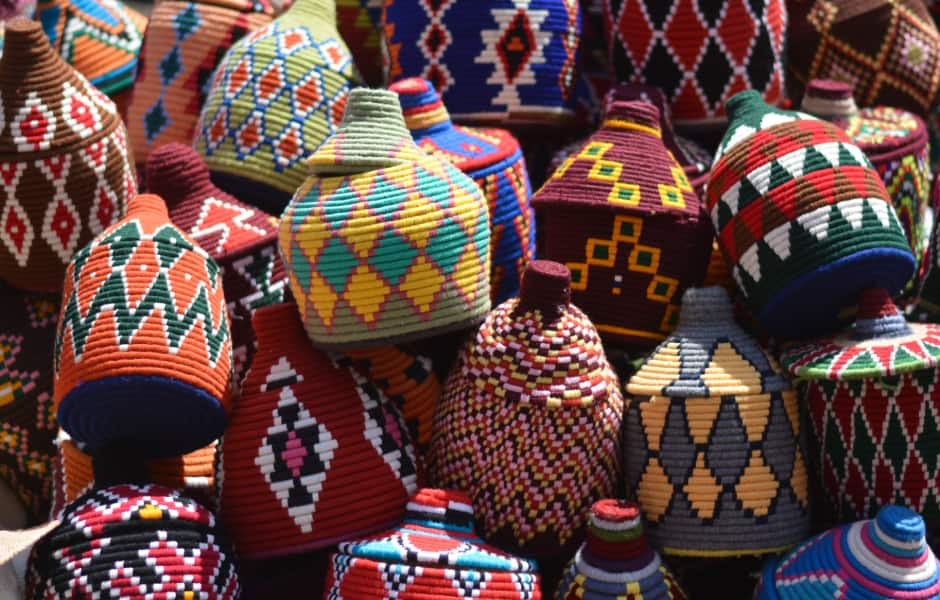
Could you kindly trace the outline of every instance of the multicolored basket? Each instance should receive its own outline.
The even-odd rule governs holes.
[[[476,183],[443,158],[425,154],[411,139],[395,92],[357,87],[350,94],[344,118],[336,134],[329,138],[308,161],[311,175],[299,189],[283,215],[280,230],[280,250],[289,271],[291,287],[310,339],[319,347],[335,349],[368,347],[424,338],[477,325],[490,309],[490,229],[486,201]]]
[[[841,334],[799,344],[784,351],[780,360],[799,381],[812,427],[816,466],[827,501],[837,519],[844,521],[873,517],[881,506],[892,502],[911,507],[932,522],[940,522],[940,469],[935,458],[940,452],[940,374],[937,367],[940,356],[940,325],[908,323],[884,289],[868,289],[859,297],[855,325]]]
[[[231,340],[219,266],[196,242],[170,223],[165,203],[156,195],[139,195],[129,202],[128,215],[76,254],[66,273],[54,355],[55,376],[54,397],[60,427],[93,451],[113,445],[131,446],[143,456],[157,458],[184,454],[205,446],[222,434],[233,384]]]
[[[739,91],[756,90],[768,103],[775,104],[783,97],[783,54],[787,17],[785,0],[720,0],[708,2],[696,2],[692,0],[604,0],[605,18],[611,63],[619,81],[652,85],[663,89],[671,104],[675,121],[685,124],[722,120],[725,115],[724,103]]]
[[[180,491],[187,496],[197,500],[207,506],[211,506],[215,499],[215,470],[216,442],[186,455],[148,461],[147,468],[150,478],[156,484]],[[54,500],[51,513],[55,518],[69,504],[96,487],[92,456],[85,453],[65,432],[61,432],[58,440],[57,465],[54,481]]]
[[[366,85],[377,87],[383,86],[384,78],[381,44],[381,12],[382,0],[336,0],[337,25],[340,35],[348,46]]]
[[[31,523],[38,524],[48,519],[52,490],[52,465],[55,452],[54,440],[57,428],[52,394],[53,382],[50,366],[55,340],[56,323],[59,310],[59,295],[18,291],[0,282],[0,387],[0,481],[7,483],[26,509]]]
[[[810,531],[808,487],[801,437],[798,397],[775,361],[734,320],[732,305],[723,287],[690,288],[683,297],[679,327],[646,360],[625,387],[630,395],[624,433],[627,488],[634,490],[645,516],[649,538],[667,554],[706,557],[758,555],[780,552],[803,540]]]
[[[464,492],[423,488],[416,493],[408,504],[404,522],[392,530],[360,540],[340,543],[337,551],[331,555],[324,598],[354,598],[358,600],[381,600],[389,597],[422,599],[447,598],[476,598],[482,600],[537,600],[541,599],[540,582],[534,562],[513,556],[486,544],[474,532],[474,511],[469,497]]]
[[[240,556],[251,558],[284,555],[331,546],[336,542],[379,531],[400,521],[409,497],[416,489],[418,468],[410,435],[398,410],[378,388],[353,370],[340,367],[311,345],[292,303],[264,307],[254,312],[253,323],[258,336],[258,350],[244,382],[220,448],[220,517],[230,529]]]
[[[33,17],[40,22],[51,45],[62,58],[86,78],[98,89],[114,99],[123,115],[126,106],[128,93],[134,81],[144,33],[148,26],[148,18],[118,0],[37,0]]]
[[[708,151],[696,142],[678,135],[674,130],[668,101],[661,89],[654,86],[635,84],[618,84],[611,87],[603,99],[603,114],[616,101],[643,101],[652,104],[659,110],[660,116],[659,126],[663,143],[683,168],[690,184],[700,198],[704,198],[704,191],[713,157]],[[580,151],[589,138],[586,137],[567,145],[553,155],[550,166],[549,177],[559,168],[569,156]]]
[[[803,110],[830,121],[843,128],[851,141],[864,151],[880,176],[891,199],[917,262],[917,271],[907,287],[911,291],[919,290],[929,266],[930,242],[935,215],[931,192],[932,175],[930,169],[927,127],[923,120],[912,113],[895,108],[881,106],[859,110],[855,104],[851,85],[831,80],[813,80],[807,86],[802,105]]]
[[[391,83],[407,77],[420,77],[431,81],[456,121],[491,122],[497,125],[531,123],[559,124],[573,117],[574,88],[581,33],[581,11],[579,0],[448,0],[444,2],[426,2],[422,0],[388,0],[383,2],[382,23],[385,35],[383,53],[387,81]]]
[[[362,377],[368,380],[385,394],[399,409],[412,437],[422,449],[426,447],[431,440],[434,412],[441,394],[441,383],[433,368],[431,359],[404,346],[390,345],[370,348],[348,349],[333,358],[338,364],[352,368]]]
[[[348,92],[359,80],[352,57],[336,28],[336,9],[334,0],[297,0],[285,13],[266,26],[255,30],[232,46],[216,69],[196,131],[194,147],[205,159],[215,184],[225,191],[270,214],[279,215],[308,172],[304,161],[335,131],[343,112]]]
[[[428,461],[429,480],[442,487],[465,490],[472,498],[483,537],[500,548],[535,558],[566,556],[574,552],[594,501],[613,494],[620,474],[620,437],[623,400],[616,374],[608,363],[598,334],[584,313],[569,302],[571,292],[570,273],[562,264],[536,260],[525,270],[520,297],[503,303],[490,313],[477,333],[464,348],[447,382],[438,408]]]
[[[855,98],[859,106],[867,107],[879,105],[897,107],[925,117],[937,102],[937,93],[940,88],[940,35],[931,16],[921,0],[813,0],[801,2],[788,2],[789,16],[787,54],[787,80],[789,96],[798,103],[808,82],[818,78],[845,81],[853,85]]]
[[[863,151],[836,125],[799,113],[770,108],[755,91],[742,92],[728,102],[730,125],[718,149],[707,188],[707,203],[721,250],[756,319],[768,334],[788,338],[805,337],[838,328],[840,310],[856,301],[860,291],[874,283],[896,293],[914,274],[915,259],[881,178]]]
[[[210,511],[170,489],[159,485],[131,485],[127,484],[96,490],[83,495],[64,510],[59,525],[37,543],[30,557],[27,573],[27,598],[34,600],[53,598],[116,597],[138,600],[154,598],[211,598],[221,600],[236,600],[241,593],[231,543]]]
[[[19,289],[60,292],[66,267],[74,252],[122,216],[127,199],[136,194],[136,184],[126,143],[126,132],[114,104],[81,75],[62,61],[49,45],[39,23],[20,17],[6,23],[4,48],[0,64],[0,122],[10,125],[0,132],[0,183],[3,187],[0,220],[0,278]]]
[[[876,598],[903,598],[911,600],[935,600],[940,597],[940,581],[937,558],[926,541],[924,522],[918,514],[904,507],[889,505],[879,510],[875,518],[838,527],[813,538],[783,557],[769,561],[764,570],[755,595],[756,600],[802,599],[807,598],[857,600]]]
[[[938,231],[940,223],[940,177],[934,176],[931,188],[931,203],[934,219],[933,230],[929,240],[929,248],[926,272],[922,286],[913,311],[911,315],[919,320],[934,321],[940,321],[940,235]]]
[[[141,166],[146,163],[152,150],[161,145],[175,142],[188,144],[192,142],[201,110],[207,98],[207,89],[214,71],[229,48],[249,32],[267,25],[274,16],[268,0],[162,0],[153,7],[145,35],[141,58],[127,113],[127,125],[135,157]]]
[[[524,158],[518,142],[509,131],[501,129],[475,129],[452,124],[447,109],[429,81],[418,78],[408,78],[397,82],[389,88],[399,95],[406,123],[416,143],[426,152],[446,159],[474,180],[483,192],[489,206],[491,234],[490,247],[491,261],[490,282],[492,301],[498,303],[517,295],[523,270],[535,256],[535,223],[530,201],[532,192]]]
[[[277,219],[243,203],[212,184],[204,162],[194,150],[180,144],[168,144],[155,150],[146,166],[146,179],[149,191],[165,199],[171,221],[200,245],[219,265],[231,329],[236,382],[241,380],[251,361],[255,345],[255,334],[251,326],[251,313],[262,306],[284,302],[288,287],[285,269],[277,250]]]
[[[660,556],[649,544],[643,528],[640,506],[620,500],[605,499],[596,502],[592,508],[586,540],[568,567],[555,595],[555,600],[617,600],[625,598],[668,600],[686,600],[686,595]]]
[[[572,272],[573,301],[587,313],[606,342],[646,350],[665,338],[675,325],[679,299],[686,287],[701,284],[708,262],[713,232],[703,208],[682,167],[663,143],[659,111],[651,104],[643,102],[614,102],[608,109],[600,129],[574,154],[569,157],[532,199],[541,225],[541,254],[548,259],[564,263]]]

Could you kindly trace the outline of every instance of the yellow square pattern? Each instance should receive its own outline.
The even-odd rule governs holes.
[[[571,273],[571,288],[575,290],[586,290],[588,283],[588,265],[585,263],[565,263]]]
[[[666,303],[670,302],[675,293],[678,288],[679,283],[676,279],[659,275],[655,275],[652,279],[647,289],[646,297],[651,300]]]
[[[650,246],[641,245],[637,244],[632,250],[629,257],[629,270],[639,272],[651,274],[655,275],[658,271],[660,260],[660,249]],[[650,297],[648,292],[647,297]]]
[[[658,188],[662,204],[667,207],[684,208],[686,207],[682,192],[678,187],[663,184],[659,184]]]
[[[597,141],[594,141],[584,146],[577,156],[577,158],[592,160],[596,160],[601,159],[606,152],[613,146],[614,143]]]
[[[588,238],[586,245],[586,251],[587,263],[590,265],[597,265],[609,267],[613,266],[616,260],[617,246],[616,242],[594,238]]]
[[[677,187],[681,190],[687,192],[692,192],[693,189],[682,166],[675,166],[670,169]]]
[[[641,195],[639,185],[631,183],[615,183],[608,196],[608,202],[613,204],[634,207],[639,205]]]
[[[614,221],[613,240],[620,242],[634,243],[638,242],[642,232],[643,223],[642,218],[622,215],[615,217]]]
[[[587,176],[590,179],[617,183],[620,177],[622,169],[622,164],[613,161],[601,160],[597,160],[592,167]]]

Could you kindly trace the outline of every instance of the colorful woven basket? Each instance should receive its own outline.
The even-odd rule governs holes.
[[[797,395],[772,357],[735,323],[731,303],[723,287],[693,288],[684,294],[679,327],[647,359],[625,387],[633,399],[629,399],[625,430],[625,466],[628,489],[633,489],[646,517],[648,535],[666,554],[710,557],[756,555],[778,552],[800,542],[809,532],[808,483],[800,437],[800,421]]]
[[[55,326],[59,309],[59,296],[55,294],[20,292],[0,282],[0,480],[8,484],[25,507],[31,523],[47,521],[51,498],[52,464],[55,453],[54,441],[57,429],[52,395],[53,381],[50,365],[55,341]]]
[[[339,541],[379,531],[398,522],[417,483],[416,457],[410,436],[399,411],[379,389],[356,372],[333,364],[325,354],[312,347],[292,303],[264,307],[255,312],[253,320],[258,337],[258,351],[242,387],[242,395],[234,409],[220,449],[220,517],[230,529],[241,556],[249,558],[290,554],[329,546]]]
[[[441,391],[441,385],[430,358],[403,346],[390,345],[370,348],[348,349],[334,358],[338,364],[352,368],[362,377],[368,380],[385,394],[399,409],[412,437],[420,447],[426,447],[431,438],[434,414]]]
[[[876,284],[896,293],[914,274],[915,262],[902,226],[877,171],[859,147],[838,127],[805,114],[770,108],[755,91],[738,93],[728,104],[730,126],[719,146],[707,188],[707,203],[721,250],[756,319],[769,334],[784,337],[803,337],[834,330],[839,322],[837,315],[842,308],[853,303],[862,289]]]
[[[536,558],[565,556],[574,552],[594,501],[613,494],[620,472],[620,436],[623,401],[617,377],[606,358],[599,336],[585,314],[570,302],[570,273],[562,264],[534,260],[525,271],[520,297],[503,303],[490,313],[475,336],[465,347],[447,381],[437,412],[428,463],[429,478],[439,486],[467,491],[472,499],[484,538],[504,549]]]
[[[851,85],[831,80],[813,80],[808,85],[802,101],[802,110],[834,123],[843,128],[851,141],[864,151],[880,176],[891,199],[917,262],[915,277],[908,284],[908,288],[915,291],[919,289],[929,265],[930,241],[935,216],[931,193],[932,174],[930,170],[927,128],[921,118],[903,110],[881,106],[859,110],[855,104]]]
[[[178,490],[208,506],[215,498],[215,469],[216,442],[186,455],[148,461],[147,466],[150,478],[155,484]],[[71,504],[81,496],[96,487],[92,456],[86,453],[64,432],[60,432],[57,456],[58,468],[55,474],[55,490],[53,507],[51,513],[54,517],[60,514],[67,504]]]
[[[123,114],[127,101],[127,94],[134,81],[144,33],[148,24],[147,18],[119,0],[37,0],[33,17],[40,22],[52,46],[64,60],[90,81],[95,87],[113,98]]]
[[[940,234],[938,226],[940,222],[940,184],[940,177],[934,176],[931,188],[931,203],[934,218],[933,231],[930,237],[926,272],[922,286],[912,315],[920,320],[935,321],[940,321]]]
[[[940,453],[940,380],[937,365],[940,358],[940,325],[908,324],[884,289],[869,289],[860,296],[855,326],[840,334],[797,345],[782,354],[783,365],[799,379],[813,429],[814,453],[826,500],[839,520],[850,520],[873,517],[881,506],[893,502],[911,507],[932,522],[940,522],[940,491],[937,486],[940,470],[934,458]]]
[[[499,303],[517,295],[523,269],[535,257],[535,223],[530,201],[532,191],[525,162],[518,142],[508,131],[501,129],[475,129],[452,124],[446,107],[429,81],[417,78],[399,80],[389,88],[399,95],[407,126],[418,145],[428,153],[442,157],[455,165],[475,181],[483,192],[489,206],[491,235],[490,246],[491,260],[490,283],[493,303]]]
[[[668,101],[661,89],[654,86],[635,84],[617,84],[610,89],[602,100],[604,114],[615,101],[644,101],[654,105],[660,112],[660,130],[663,143],[683,168],[690,184],[700,198],[705,198],[704,190],[712,160],[711,154],[699,144],[687,138],[679,136],[674,130]],[[569,156],[580,151],[589,138],[584,138],[567,145],[553,155],[550,167],[549,177],[559,168]]]
[[[336,29],[334,0],[296,0],[289,10],[268,25],[252,32],[231,47],[217,68],[197,128],[194,146],[207,163],[214,182],[222,189],[270,214],[279,214],[308,173],[304,160],[334,132],[343,112],[349,90],[359,79],[349,51]]]
[[[94,451],[112,445],[130,445],[143,456],[158,457],[181,455],[205,446],[223,433],[232,385],[231,341],[219,267],[197,243],[170,223],[166,207],[158,196],[140,194],[129,202],[128,215],[78,252],[67,270],[55,349],[55,374],[54,397],[59,425],[75,439]]]
[[[700,284],[707,266],[713,234],[709,221],[684,171],[663,143],[659,111],[651,104],[643,102],[614,102],[608,109],[600,129],[577,152],[569,157],[532,199],[542,227],[540,251],[545,258],[563,263],[572,271],[572,300],[590,317],[605,341],[639,349],[648,349],[664,339],[675,326],[679,300],[686,287]]]
[[[231,544],[210,511],[165,486],[149,485],[120,485],[93,491],[82,496],[66,508],[57,527],[39,541],[33,550],[27,572],[28,599],[118,597],[130,600],[145,600],[153,598],[209,598],[221,600],[236,600],[241,592]]]
[[[925,117],[936,104],[940,80],[940,35],[922,0],[789,0],[789,22],[787,33],[787,80],[789,96],[799,102],[807,83],[816,78],[834,79],[851,83],[857,103],[864,107],[879,105],[897,107]]]
[[[686,600],[686,595],[660,556],[649,544],[643,529],[641,510],[637,504],[618,500],[607,499],[596,502],[592,508],[586,540],[566,570],[555,596],[555,600],[617,600],[625,598],[636,598],[646,600]]]
[[[732,0],[697,2],[690,0],[605,0],[605,18],[611,63],[620,82],[651,84],[662,89],[670,101],[674,119],[684,124],[712,121],[725,117],[724,103],[736,93],[746,89],[756,90],[768,103],[775,104],[783,97],[783,47],[787,20],[785,0],[754,0],[747,2]]]
[[[924,521],[916,513],[904,507],[891,505],[883,507],[875,518],[837,527],[811,539],[784,557],[768,561],[754,597],[758,600],[801,599],[807,598],[857,600],[879,598],[902,598],[912,600],[935,600],[940,597],[940,582],[937,558],[926,541]]]
[[[407,77],[420,77],[431,81],[457,122],[473,121],[503,124],[538,123],[558,124],[573,117],[574,86],[581,32],[581,10],[579,0],[449,0],[445,2],[425,2],[421,0],[389,0],[383,2],[382,23],[385,34],[384,58],[387,82],[391,83]]]
[[[410,499],[404,523],[392,530],[360,540],[340,543],[337,551],[331,555],[324,598],[354,598],[358,600],[381,600],[387,598],[412,598],[419,600],[442,598],[476,598],[482,600],[537,600],[541,598],[540,582],[534,562],[513,556],[486,544],[474,534],[473,508],[469,497],[464,492],[423,488]]]
[[[490,308],[490,231],[486,201],[476,183],[443,158],[427,155],[410,139],[396,93],[359,87],[351,92],[340,128],[308,161],[312,173],[283,214],[280,229],[280,249],[289,271],[291,287],[311,340],[319,347],[338,349],[385,345],[471,327],[480,322]]]
[[[348,46],[365,83],[370,86],[381,87],[384,82],[384,78],[381,47],[381,12],[382,0],[336,0],[337,26],[341,36]]]
[[[228,49],[250,31],[267,25],[272,20],[273,10],[267,0],[162,0],[153,7],[145,36],[141,58],[128,110],[127,125],[135,157],[141,166],[146,163],[153,149],[164,144],[176,142],[191,144],[213,73]]]
[[[243,203],[212,184],[204,162],[194,150],[180,144],[168,144],[155,150],[147,164],[146,177],[149,191],[162,197],[166,202],[171,221],[198,243],[219,264],[231,329],[236,381],[241,381],[254,353],[255,335],[251,326],[251,314],[257,307],[284,302],[287,289],[287,276],[277,249],[277,219]]]
[[[126,200],[137,193],[126,143],[126,133],[114,104],[57,56],[48,44],[39,24],[21,17],[6,23],[6,37],[0,67],[0,120],[10,126],[0,131],[0,182],[3,186],[0,228],[0,278],[20,289],[60,292],[66,267],[73,254],[122,215]]]

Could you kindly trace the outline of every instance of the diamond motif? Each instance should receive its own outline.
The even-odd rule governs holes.
[[[695,73],[696,81],[709,105],[713,109],[717,108],[718,103],[723,99],[725,89],[734,73],[733,66],[714,38],[709,38],[705,51]]]
[[[152,143],[156,136],[160,134],[169,123],[169,120],[164,107],[162,97],[144,114],[144,128],[148,143]]]
[[[51,141],[54,137],[56,126],[56,116],[41,100],[36,91],[30,91],[23,105],[18,112],[11,125],[11,129],[19,152],[33,152],[49,149]]]
[[[329,431],[311,415],[294,394],[291,385],[303,380],[302,375],[297,374],[284,356],[271,369],[262,388],[263,392],[280,389],[278,407],[272,411],[273,423],[268,428],[257,459],[260,469],[271,489],[301,531],[307,533],[312,531],[315,508],[334,454],[335,442]]]
[[[316,110],[322,102],[326,94],[326,89],[320,72],[316,70],[312,70],[291,87],[291,104],[292,112],[296,118],[306,118]]]
[[[253,89],[255,101],[261,108],[266,107],[274,101],[285,87],[287,83],[284,71],[285,67],[280,59],[275,59],[268,65],[264,69],[258,77]]]
[[[63,86],[63,105],[62,110],[67,125],[83,139],[89,137],[101,128],[101,120],[98,110],[90,100],[80,93],[66,81]]]
[[[284,171],[292,166],[304,157],[304,151],[303,132],[301,126],[295,121],[291,121],[277,137],[272,144],[272,150],[275,160],[275,167],[278,172]]]
[[[81,228],[80,216],[68,197],[63,195],[56,198],[48,204],[44,216],[42,230],[42,237],[46,242],[56,253],[64,264],[68,263],[74,253],[78,240]]]
[[[89,228],[96,236],[102,232],[119,218],[119,201],[116,194],[108,187],[107,182],[103,180],[99,180],[95,193],[94,199],[94,203],[89,214]]]
[[[650,54],[649,58],[646,62],[643,73],[644,78],[651,84],[660,87],[670,99],[675,95],[684,76],[682,71],[673,58],[662,40],[657,39]]]
[[[530,0],[514,0],[514,9],[494,8],[490,10],[498,28],[494,30],[489,29],[481,31],[484,47],[482,53],[475,58],[475,63],[492,64],[494,55],[499,58],[499,63],[487,80],[488,84],[501,85],[502,89],[494,99],[495,103],[513,107],[521,106],[517,88],[518,84],[536,84],[532,65],[545,63],[544,50],[551,38],[551,32],[542,30],[542,26],[549,14],[548,10],[530,8]]]
[[[0,223],[0,238],[9,251],[14,257],[21,268],[26,268],[34,236],[33,228],[25,211],[18,201],[9,196],[3,210],[2,223]]]
[[[350,368],[349,372],[355,380],[357,391],[363,404],[363,414],[365,421],[363,434],[405,489],[409,496],[417,490],[417,473],[415,459],[407,442],[407,432],[406,425],[401,415],[384,394],[373,384],[362,376],[357,370]]]
[[[235,144],[239,157],[253,154],[262,145],[264,122],[263,112],[254,109],[235,133]]]
[[[278,54],[285,57],[288,57],[302,49],[309,47],[314,44],[313,40],[305,27],[295,27],[297,28],[288,29],[277,34],[276,39]]]

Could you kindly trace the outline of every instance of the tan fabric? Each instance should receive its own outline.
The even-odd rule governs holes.
[[[22,598],[27,560],[32,546],[44,535],[59,524],[56,520],[43,525],[24,530],[0,531],[0,600],[18,600]]]

